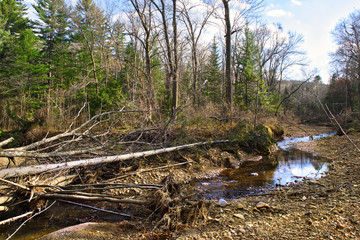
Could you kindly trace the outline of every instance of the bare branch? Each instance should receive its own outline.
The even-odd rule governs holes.
[[[0,147],[2,147],[8,144],[14,140],[14,138],[12,137],[4,141],[0,142]]]

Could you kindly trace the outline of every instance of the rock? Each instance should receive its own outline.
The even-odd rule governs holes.
[[[242,220],[246,220],[245,219],[244,215],[240,214],[241,213],[237,213],[233,215],[233,216]]]
[[[262,202],[258,202],[260,203],[257,203],[256,207],[257,209],[264,208],[270,208],[270,205],[266,203]]]
[[[260,174],[256,173],[251,173],[250,176],[258,176]]]
[[[102,223],[88,222],[64,228],[46,235],[40,238],[42,240],[55,240],[63,239],[61,240],[70,239],[100,239],[96,236],[101,236],[101,239],[113,239],[116,234],[118,234],[119,228],[118,230],[117,224],[109,223]]]
[[[228,205],[227,201],[223,199],[219,199],[218,203],[216,204],[219,206],[224,207]]]
[[[303,196],[302,198],[302,202],[303,201],[307,200],[306,196]]]
[[[238,209],[246,209],[246,208],[245,204],[239,203],[236,205],[237,210]]]

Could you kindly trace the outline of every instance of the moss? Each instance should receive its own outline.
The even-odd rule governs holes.
[[[284,129],[278,124],[270,123],[268,123],[264,125],[268,130],[269,134],[275,139],[277,140],[282,138],[284,134]]]
[[[228,133],[230,139],[236,142],[236,146],[234,145],[232,147],[239,147],[243,149],[248,152],[255,152],[259,154],[269,154],[272,148],[275,143],[274,136],[278,136],[276,135],[279,134],[277,129],[274,129],[269,126],[264,125],[260,125],[253,129],[249,121],[243,121]]]

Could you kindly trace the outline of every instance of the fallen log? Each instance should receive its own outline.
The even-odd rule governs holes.
[[[4,178],[19,177],[27,175],[32,175],[52,171],[57,171],[65,169],[69,169],[77,167],[83,167],[113,162],[117,161],[121,161],[138,158],[151,156],[164,153],[167,153],[184,149],[199,146],[205,145],[222,143],[226,143],[231,142],[228,140],[218,140],[220,141],[201,142],[172,147],[159,149],[140,152],[124,154],[122,155],[109,156],[94,158],[80,160],[61,163],[55,164],[46,164],[33,166],[21,167],[17,167],[8,169],[4,169],[0,170],[0,178]]]

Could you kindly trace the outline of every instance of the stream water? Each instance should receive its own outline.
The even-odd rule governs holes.
[[[306,178],[317,178],[323,175],[328,169],[326,159],[319,158],[310,153],[302,152],[291,147],[293,143],[317,139],[334,135],[335,134],[322,134],[317,136],[300,138],[286,139],[277,143],[280,150],[270,157],[264,157],[260,161],[252,162],[244,162],[239,169],[225,169],[218,177],[211,179],[207,179],[194,181],[189,188],[194,191],[197,198],[216,199],[222,198],[227,199],[231,199],[256,194],[261,194],[275,189],[280,186],[294,184]],[[93,221],[120,221],[119,216],[104,213],[89,209],[80,208],[76,206],[58,202],[47,211],[25,224],[17,234],[11,239],[36,239],[46,234],[64,227],[74,225],[93,218]],[[0,226],[0,239],[6,239],[8,235],[14,232],[21,223],[21,220],[15,224]]]
[[[311,153],[304,152],[293,148],[293,144],[299,142],[307,142],[326,137],[335,135],[335,133],[329,134],[323,134],[315,136],[289,139],[289,138],[277,143],[279,150],[271,156],[267,157],[263,157],[260,161],[244,162],[239,169],[226,169],[217,178],[199,180],[195,181],[191,184],[190,189],[196,192],[196,198],[215,199],[223,198],[226,199],[232,199],[244,196],[262,194],[282,186],[295,184],[305,179],[315,179],[321,177],[328,169],[328,160],[318,157]]]

